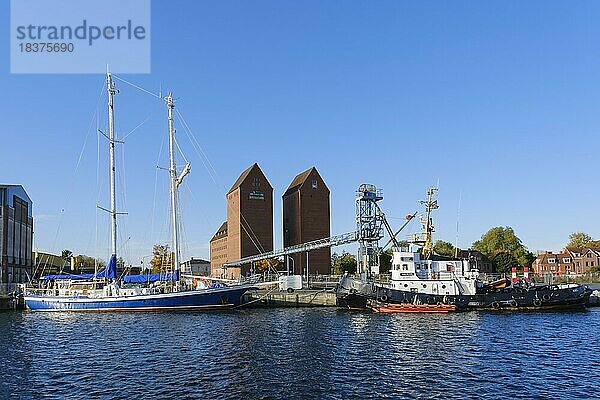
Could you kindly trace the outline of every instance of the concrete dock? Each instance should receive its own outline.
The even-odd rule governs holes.
[[[336,307],[336,296],[334,290],[310,290],[308,289],[296,290],[290,293],[284,291],[260,289],[262,290],[252,290],[245,294],[243,301],[247,307]]]

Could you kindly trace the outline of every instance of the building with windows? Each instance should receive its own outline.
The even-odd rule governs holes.
[[[224,263],[257,254],[272,251],[273,247],[273,188],[256,162],[241,174],[227,193],[227,220],[219,228],[211,240],[210,249],[211,275],[215,276],[235,279],[241,276],[246,276],[250,271],[250,265],[230,268],[223,268]]]
[[[457,254],[457,259],[465,259],[469,260],[469,264],[471,269],[477,269],[480,273],[491,274],[495,272],[492,261],[486,256],[480,252],[476,250],[472,249],[462,250],[464,249],[458,249]]]
[[[210,261],[211,271],[210,275],[216,277],[223,276],[225,272],[222,265],[228,261],[227,246],[227,221],[224,221],[210,240]]]
[[[568,252],[573,261],[574,265],[574,274],[583,274],[588,272],[592,268],[600,266],[600,248],[596,247],[585,247],[581,248],[566,248],[564,252]]]
[[[21,185],[0,185],[0,294],[5,294],[16,289],[18,284],[27,282],[33,273],[33,254],[32,250],[33,234],[32,201]]]
[[[282,197],[283,203],[283,246],[287,247],[316,240],[330,237],[330,191],[316,168],[312,167],[295,177]],[[290,268],[297,274],[306,274],[307,270],[309,274],[329,274],[331,267],[331,248],[326,248],[313,250],[307,253],[299,253],[289,256]]]
[[[538,275],[544,275],[551,274],[555,276],[576,274],[574,259],[569,251],[564,251],[559,253],[555,253],[551,251],[549,251],[538,254],[532,265],[533,272]]]
[[[551,274],[556,276],[565,275],[579,275],[587,273],[593,268],[599,269],[600,263],[600,248],[594,247],[583,247],[581,248],[565,248],[562,252],[556,253],[550,251],[544,252],[540,252],[537,257],[532,266],[535,273],[539,275]]]

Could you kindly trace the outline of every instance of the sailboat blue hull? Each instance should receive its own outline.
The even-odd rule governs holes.
[[[25,295],[24,300],[28,309],[36,311],[149,311],[172,310],[196,310],[227,309],[241,304],[242,297],[246,291],[250,289],[249,285],[239,287],[231,287],[169,293],[154,294],[150,295],[118,296],[95,298],[84,296],[77,297]]]

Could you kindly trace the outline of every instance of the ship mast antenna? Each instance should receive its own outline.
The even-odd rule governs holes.
[[[423,253],[424,259],[428,259],[433,253],[433,233],[435,230],[431,216],[432,211],[439,208],[438,202],[435,196],[438,191],[438,187],[431,187],[427,192],[427,200],[421,200],[420,203],[425,205],[426,210],[426,214],[425,219],[421,218],[421,223],[423,227],[424,231],[423,233],[425,237],[423,248]]]
[[[114,108],[113,97],[116,92],[115,86],[107,65],[107,81],[108,103],[109,131],[108,140],[109,138],[110,188],[110,205],[111,225],[111,258],[110,262],[114,262],[116,267],[117,255],[117,225],[116,194],[115,185],[116,187],[115,170],[115,148],[114,125]]]
[[[169,140],[169,148],[170,166],[169,170],[170,174],[170,190],[172,226],[173,226],[172,234],[173,252],[173,272],[179,269],[180,265],[179,235],[178,214],[178,186],[182,183],[184,178],[191,170],[189,162],[185,165],[180,175],[177,174],[177,167],[175,157],[175,133],[173,113],[174,106],[174,100],[171,92],[166,98],[168,114]]]

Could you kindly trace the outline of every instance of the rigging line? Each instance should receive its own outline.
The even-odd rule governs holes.
[[[194,149],[200,155],[200,159],[202,163],[207,171],[210,177],[217,187],[220,187],[216,179],[215,175],[211,170],[209,164],[207,164],[208,158],[204,153],[192,134],[187,126],[180,113],[177,113],[177,116],[184,127],[184,131],[188,137]]]
[[[120,149],[121,157],[121,167],[119,171],[119,182],[122,189],[121,192],[122,206],[124,213],[128,208],[127,196],[126,173],[126,166],[125,159],[126,161],[125,152],[125,145],[123,144]],[[127,218],[121,218],[121,242],[123,239],[123,233],[126,233],[128,237],[130,237],[127,222]],[[129,239],[128,239],[124,243],[122,242],[122,247],[128,243]],[[122,252],[127,254],[128,250],[126,249]],[[123,217],[127,217],[124,214]]]
[[[175,139],[174,141],[179,152],[184,159],[186,163],[190,163],[189,162],[182,150],[180,146],[179,145],[178,141]]]
[[[100,192],[99,188],[100,184],[100,143],[99,122],[99,118],[97,118],[96,124],[97,130],[96,128],[97,138],[97,154],[96,177],[96,187],[97,189],[96,204],[99,204],[100,200]],[[98,209],[96,206],[95,215],[95,234],[94,238],[95,248],[95,254],[99,254],[99,244],[98,221]]]
[[[154,230],[156,206],[157,199],[158,183],[159,165],[165,143],[165,135],[162,135],[162,138],[156,163],[155,180],[154,188],[153,203],[151,222],[150,239],[152,241],[154,241]]]
[[[147,122],[155,113],[153,112],[150,114],[149,114],[147,118],[135,127],[123,137],[120,141],[125,141],[126,137],[127,138],[139,128]]]
[[[208,165],[207,169],[213,180],[218,187],[218,183],[216,181],[219,177],[217,172],[214,166],[207,155],[204,151],[198,140],[192,131],[187,122],[183,117],[179,109],[175,109],[176,113],[179,117],[184,127],[184,130],[187,131],[188,136],[198,152],[206,161]],[[227,189],[224,186],[223,189]]]
[[[197,146],[196,151],[198,151],[201,156],[202,161],[202,156],[205,158],[214,172],[214,174],[218,177],[216,170],[210,161],[208,157],[202,149],[197,139],[189,127],[179,110],[175,110],[181,121],[184,127],[188,132],[188,136],[191,136],[191,140],[192,144]],[[264,253],[265,251],[264,247],[258,238],[258,237],[249,224],[243,214],[240,213],[241,218],[245,224],[242,223],[241,225],[245,232],[251,240],[254,246],[260,251]],[[226,187],[217,183],[215,178],[209,168],[207,168],[209,174],[215,183],[217,187],[221,186],[222,190],[225,191]],[[250,232],[247,232],[249,228]]]
[[[218,177],[214,166],[210,163],[210,159],[206,156],[197,140],[189,128],[182,115],[178,111],[178,115],[180,120],[184,126],[184,130],[190,139],[193,146],[200,156],[201,161],[209,173],[211,178],[217,187],[221,186],[223,193],[226,189],[226,186],[219,185],[216,179]],[[253,244],[259,251],[264,253],[265,249],[257,235],[253,230],[243,214],[240,215],[244,223],[241,224],[241,227],[248,236]],[[206,164],[205,159],[210,165],[210,167]],[[215,172],[213,173],[210,168]]]
[[[93,125],[95,118],[97,121],[98,115],[97,110],[99,106],[100,102],[103,97],[103,91],[104,81],[102,81],[96,104],[96,110],[92,115],[84,140],[81,150],[78,157],[73,175],[71,178],[71,182],[69,185],[71,188],[74,184],[75,178],[79,169],[83,155],[85,152],[91,129]],[[57,252],[56,246],[58,238],[59,237],[65,209],[68,208],[70,200],[70,196],[67,196],[65,207],[61,208],[61,212],[52,247]]]
[[[193,201],[198,204],[200,204],[200,202],[196,196],[191,189],[191,187],[186,180],[184,183],[185,187],[189,192],[192,197]],[[205,213],[203,211],[202,214],[204,218],[207,225],[207,226],[211,224],[210,223]]]
[[[161,100],[162,101],[163,99],[158,95],[135,84],[124,79],[117,75],[112,74],[112,78],[113,77],[135,88],[152,96]]]

